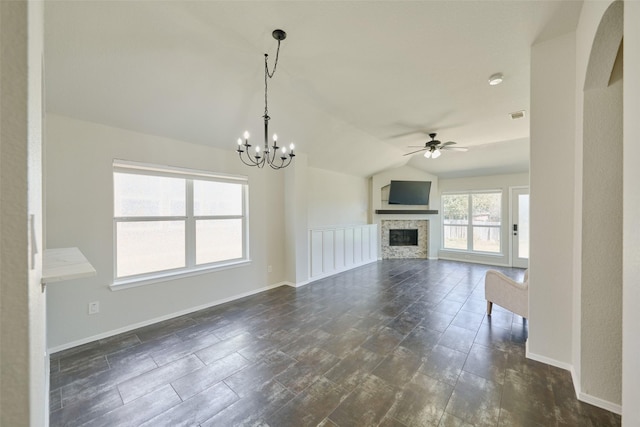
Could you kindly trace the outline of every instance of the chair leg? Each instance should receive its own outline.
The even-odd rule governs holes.
[[[492,307],[493,303],[491,301],[487,301],[487,315],[491,315],[492,309]]]

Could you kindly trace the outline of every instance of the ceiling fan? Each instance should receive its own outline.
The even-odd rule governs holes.
[[[424,157],[429,158],[438,158],[441,154],[441,150],[460,151],[465,152],[469,149],[465,147],[452,147],[457,143],[450,141],[443,143],[435,138],[437,134],[435,133],[428,133],[432,140],[425,142],[424,146],[408,146],[411,147],[422,147],[421,149],[404,154],[404,156],[411,155],[423,151],[425,151]]]

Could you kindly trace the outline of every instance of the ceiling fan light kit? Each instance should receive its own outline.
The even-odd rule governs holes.
[[[276,134],[272,134],[273,145],[269,148],[268,133],[268,123],[270,119],[268,112],[268,79],[273,77],[275,73],[279,56],[280,42],[286,38],[286,32],[280,29],[276,29],[272,33],[273,38],[278,42],[277,50],[273,70],[269,73],[268,62],[268,54],[264,54],[265,60],[265,108],[263,117],[264,123],[264,149],[256,144],[253,155],[250,151],[251,144],[249,142],[250,135],[248,131],[244,131],[243,138],[238,138],[237,143],[237,151],[240,159],[246,166],[255,166],[261,168],[268,164],[272,169],[281,169],[287,167],[292,161],[295,156],[294,151],[295,147],[293,143],[290,144],[288,153],[286,147],[278,147],[277,142],[278,138]],[[280,151],[279,160],[276,158]]]
[[[430,158],[434,159],[438,158],[442,154],[442,150],[461,151],[468,151],[468,148],[464,147],[453,147],[456,143],[452,141],[441,143],[441,141],[435,139],[437,133],[429,133],[431,140],[426,142],[423,148],[404,154],[404,156],[411,155],[425,150],[424,157],[428,159]]]

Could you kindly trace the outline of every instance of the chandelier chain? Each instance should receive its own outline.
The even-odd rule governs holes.
[[[280,40],[278,40],[275,62],[274,63],[273,70],[269,73],[268,62],[268,54],[265,54],[265,112],[264,116],[268,118],[268,78],[273,78],[276,70],[278,61],[280,44]]]

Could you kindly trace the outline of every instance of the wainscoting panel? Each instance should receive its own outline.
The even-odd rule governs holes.
[[[334,243],[334,230],[326,230],[321,234],[323,234],[322,247],[322,271],[331,271],[335,270],[335,258],[334,254],[335,250]]]
[[[312,230],[310,234],[310,258],[311,256],[310,269],[311,269],[310,276],[313,277],[322,274],[323,268],[323,231],[316,231]]]
[[[361,228],[358,228],[354,229],[354,263],[359,266],[362,262],[362,230]]]
[[[309,230],[310,278],[315,279],[327,276],[372,262],[377,261],[377,238],[378,234],[376,223],[367,225],[349,226],[331,228],[313,229]]]
[[[334,259],[334,268],[339,271],[345,270],[345,259],[346,261],[345,252],[345,230],[335,230],[334,235],[334,248],[335,252],[333,257]]]
[[[354,263],[354,229],[345,229],[344,232],[345,237],[344,244],[344,251],[345,269],[349,269],[353,267]]]

